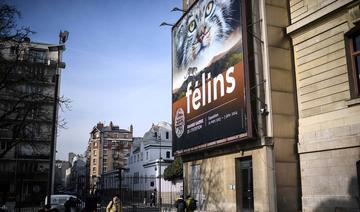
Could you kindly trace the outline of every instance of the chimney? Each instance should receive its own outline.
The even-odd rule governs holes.
[[[99,122],[97,124],[97,128],[101,130],[104,126],[103,123]]]
[[[130,131],[132,135],[133,133],[133,125],[131,123],[130,127]]]

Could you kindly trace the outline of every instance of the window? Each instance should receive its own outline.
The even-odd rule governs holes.
[[[45,69],[43,67],[35,66],[37,67],[33,67],[30,71],[31,75],[35,78],[33,79],[39,79],[39,80],[43,79],[43,77],[45,73]]]
[[[169,132],[166,132],[166,139],[169,139]]]
[[[143,152],[141,152],[141,161],[143,161]]]
[[[191,182],[190,180],[191,186],[191,196],[195,198],[196,200],[200,201],[203,194],[202,192],[201,185],[201,176],[200,165],[193,165],[191,168]],[[198,206],[201,208],[201,205]]]
[[[351,91],[351,95],[353,99],[354,98],[360,97],[360,27],[355,27],[355,28],[349,31],[345,36],[347,37],[346,41],[347,47],[347,58],[349,74],[349,79]]]
[[[96,150],[93,150],[93,155],[96,156],[97,154]]]
[[[139,173],[137,172],[135,173],[134,174],[134,184],[138,184],[139,182]]]
[[[44,62],[44,61],[46,58],[46,52],[44,50],[40,49],[31,49],[29,53],[29,57],[30,61],[37,62]]]
[[[154,181],[151,181],[150,184],[151,187],[154,187]]]
[[[170,151],[167,151],[166,154],[166,158],[170,158]]]
[[[146,152],[146,160],[150,159],[148,157],[148,152]]]
[[[10,55],[12,56],[16,56],[14,55],[18,54],[18,47],[16,46],[11,46],[10,49]]]
[[[25,85],[23,88],[23,92],[25,92],[27,94],[39,94],[43,93],[43,88],[37,85]]]

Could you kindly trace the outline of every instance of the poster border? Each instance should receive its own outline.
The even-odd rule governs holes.
[[[231,136],[229,136],[219,139],[213,141],[209,141],[203,144],[193,146],[189,148],[183,149],[175,149],[176,145],[174,137],[174,122],[172,125],[172,138],[173,136],[172,145],[173,156],[180,156],[190,154],[197,152],[205,151],[211,148],[227,145],[229,144],[247,140],[254,139],[253,129],[251,99],[250,85],[251,83],[250,79],[249,66],[249,57],[248,34],[248,26],[247,13],[246,9],[248,5],[246,0],[239,0],[241,9],[241,21],[240,25],[242,25],[241,32],[242,30],[242,42],[243,58],[244,82],[245,96],[247,125],[246,132]],[[200,0],[195,0],[191,6],[188,9],[171,28],[171,108],[171,118],[173,123],[173,115],[174,110],[172,97],[173,95],[173,83],[174,51],[174,30],[183,19],[188,13]]]

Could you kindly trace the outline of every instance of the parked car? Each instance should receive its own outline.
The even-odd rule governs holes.
[[[73,195],[61,194],[57,194],[59,195],[51,195],[50,204],[52,210],[60,212],[65,212],[65,203],[68,201],[72,201],[73,208],[72,206],[71,211],[71,212],[80,211],[85,207],[85,206],[84,202],[75,196]],[[45,204],[47,201],[47,196],[45,199]]]

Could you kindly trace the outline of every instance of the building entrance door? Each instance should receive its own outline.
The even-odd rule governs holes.
[[[252,163],[252,158],[250,157],[244,157],[246,158],[241,158],[236,160],[236,191],[237,211],[240,212],[249,212],[253,211],[254,207],[253,188],[253,184]]]

